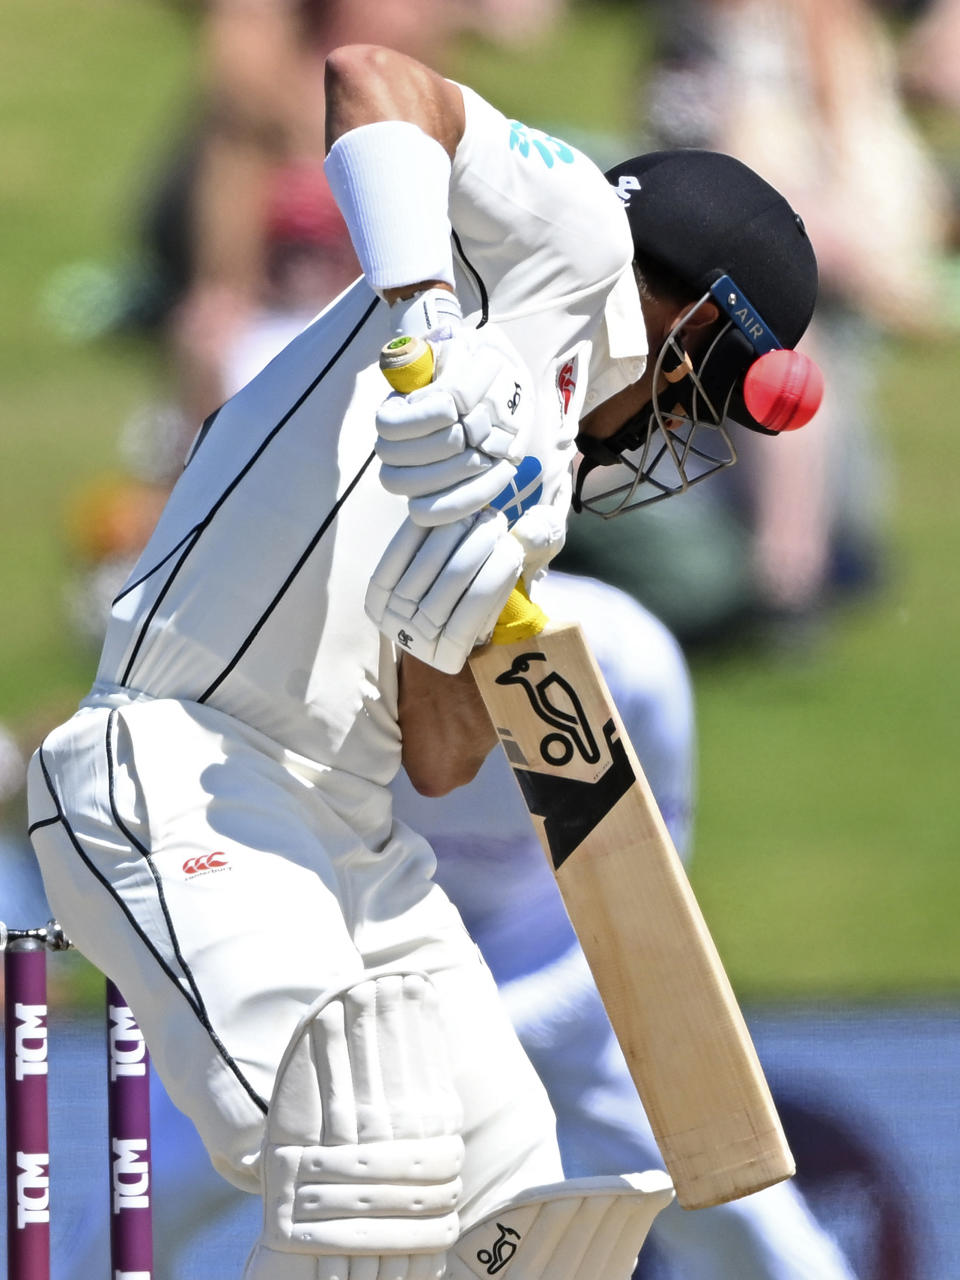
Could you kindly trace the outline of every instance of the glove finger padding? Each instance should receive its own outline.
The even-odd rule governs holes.
[[[506,521],[490,514],[470,522],[454,546],[447,551],[448,539],[445,535],[452,526],[442,526],[437,530],[438,536],[426,542],[396,587],[396,595],[401,601],[417,598],[420,617],[424,625],[434,628],[437,633],[451,622],[458,608],[468,596],[481,593],[490,576],[482,576],[506,531]],[[484,617],[491,606],[481,606],[481,613]],[[443,561],[438,570],[436,556],[443,555]],[[453,528],[460,529],[465,522],[459,522]],[[514,560],[521,554],[517,547]]]
[[[444,428],[450,428],[459,422],[460,412],[452,394],[447,390],[439,388],[433,383],[428,386],[404,396],[395,392],[384,400],[376,414],[377,435],[380,441],[402,443],[427,437]]]
[[[437,639],[433,665],[439,670],[454,673],[460,671],[475,646],[490,639],[498,618],[517,583],[522,566],[522,549],[510,534],[497,543],[474,580],[468,593],[462,597]]]
[[[503,487],[516,470],[513,464],[494,461],[477,449],[464,448],[451,455],[413,466],[385,464],[381,466],[380,479],[385,489],[400,496],[406,496],[412,500],[435,497],[439,506],[443,508],[455,488],[461,490],[461,506],[477,501],[489,491],[490,497],[483,500],[485,506]],[[446,446],[444,441],[435,441],[431,439],[430,447],[437,447],[438,454]],[[500,483],[498,468],[508,468],[504,481]],[[458,519],[473,512],[465,510],[453,517]],[[421,440],[413,443],[419,448],[428,442]],[[441,523],[437,519],[420,522],[428,524]],[[413,516],[413,501],[409,509]]]
[[[449,674],[460,670],[473,647],[488,638],[500,612],[517,581],[523,564],[523,548],[508,532],[506,518],[499,512],[486,510],[468,519],[426,530],[407,519],[388,546],[372,576],[366,595],[366,611],[382,633],[419,659]]]
[[[397,442],[381,437],[376,441],[375,450],[381,465],[381,477],[385,488],[391,489],[390,469],[418,468],[448,459],[461,452],[465,446],[463,425],[457,421],[427,435],[416,437],[410,440]]]
[[[441,439],[475,447],[483,446],[494,430],[489,406],[481,401],[474,407],[461,413],[450,391],[440,388],[435,383],[404,396],[397,393],[388,397],[382,404],[376,416],[377,436],[376,452],[380,460],[398,465],[419,465],[420,449],[429,455],[433,450],[428,442]]]
[[[421,526],[429,528],[474,515],[492,502],[500,495],[516,474],[516,467],[511,463],[499,460],[481,473],[435,493],[410,498],[408,505],[409,517]]]
[[[472,526],[472,520],[466,519],[428,531],[406,518],[389,543],[373,573],[367,590],[365,605],[368,616],[381,628],[388,609],[402,618],[412,618],[419,607],[421,598],[429,591],[449,559]]]
[[[405,396],[396,394],[386,398],[377,414],[377,454],[381,461],[381,481],[389,492],[410,498],[410,516],[425,527],[456,520],[477,512],[501,492],[523,458],[533,430],[535,415],[533,380],[518,352],[504,335],[491,326],[478,330],[462,330],[447,341],[435,343],[436,375],[432,383]]]

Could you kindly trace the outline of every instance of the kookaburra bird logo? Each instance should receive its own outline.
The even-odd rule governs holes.
[[[554,866],[559,868],[616,805],[635,780],[634,770],[612,716],[595,730],[591,725],[581,698],[569,680],[548,665],[546,654],[531,651],[515,656],[509,668],[495,677],[497,684],[520,686],[537,716],[551,730],[539,741],[539,752],[548,769],[529,762],[505,728],[499,731],[530,812],[542,818],[545,837]],[[575,755],[594,768],[590,778],[578,777]]]
[[[522,687],[534,710],[541,719],[559,731],[545,735],[540,744],[541,755],[547,763],[560,766],[570,761],[575,749],[587,763],[594,764],[600,760],[600,750],[576,690],[562,675],[552,670],[538,680],[530,674],[532,663],[547,661],[543,653],[524,653],[515,658],[509,670],[496,677],[497,684],[518,684]]]

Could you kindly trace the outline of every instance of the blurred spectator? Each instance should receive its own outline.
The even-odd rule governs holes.
[[[926,333],[936,327],[937,267],[947,221],[947,192],[901,102],[895,55],[883,26],[863,0],[708,0],[709,29],[714,32],[718,60],[725,70],[726,90],[720,109],[716,142],[786,186],[786,192],[806,222],[819,257],[825,303],[839,302],[886,329]]]
[[[947,108],[951,112],[960,114],[960,0],[935,0],[925,5],[912,30],[905,39],[902,62],[905,87],[912,98]]]
[[[323,60],[332,47],[372,39],[431,60],[439,59],[455,22],[454,11],[441,0],[412,0],[400,5],[382,5],[373,0],[210,0],[197,8],[200,57],[199,105],[148,215],[147,228],[172,305],[168,327],[178,403],[183,415],[182,452],[201,421],[224,400],[221,376],[225,353],[254,310],[270,305],[276,291],[299,292],[298,304],[307,319],[356,276],[355,260],[323,176],[324,138]],[[322,245],[324,253],[303,259],[302,245]]]
[[[782,190],[805,220],[821,266],[821,299],[804,348],[824,367],[827,389],[822,409],[806,428],[771,442],[734,428],[741,464],[709,486],[647,519],[651,545],[670,548],[662,569],[640,566],[633,588],[687,639],[719,636],[742,614],[762,620],[765,636],[796,641],[816,625],[824,606],[846,591],[872,585],[881,571],[885,533],[885,474],[874,422],[873,378],[875,346],[881,334],[932,334],[944,315],[938,269],[950,219],[946,188],[902,106],[893,51],[881,23],[864,0],[672,0],[658,5],[657,58],[645,92],[651,146],[701,146],[736,154]],[[581,541],[594,542],[584,521],[575,523],[563,566],[578,570]],[[692,616],[678,615],[671,606],[694,598],[702,608]],[[692,523],[697,538],[683,535]]]
[[[200,56],[200,102],[147,217],[146,232],[154,247],[170,313],[168,330],[185,447],[199,423],[225,399],[221,377],[229,347],[244,330],[252,312],[271,307],[297,310],[305,322],[359,273],[352,250],[323,174],[324,142],[323,61],[339,45],[369,41],[398,49],[441,69],[453,35],[469,26],[500,42],[533,40],[565,5],[564,0],[407,0],[402,4],[383,4],[375,0],[209,0],[195,5]]]

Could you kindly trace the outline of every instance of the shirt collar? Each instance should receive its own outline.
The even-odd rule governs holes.
[[[648,351],[645,322],[632,261],[625,268],[609,292],[604,309],[602,326],[591,355],[589,381],[583,410],[589,410],[639,379],[645,369]]]

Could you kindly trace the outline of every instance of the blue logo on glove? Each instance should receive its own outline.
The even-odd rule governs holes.
[[[539,502],[543,489],[541,464],[536,457],[528,455],[522,459],[513,478],[489,504],[506,515],[509,525],[513,525],[524,512]]]

